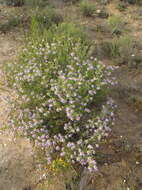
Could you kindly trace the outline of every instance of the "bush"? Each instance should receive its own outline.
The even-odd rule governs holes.
[[[140,52],[139,49],[141,49],[141,46],[132,36],[124,35],[120,37],[116,37],[111,40],[107,40],[103,41],[100,43],[96,44],[92,52],[93,55],[97,55],[100,59],[105,59],[109,57],[110,58],[114,61],[115,64],[119,64],[119,65],[123,64],[127,64],[128,66],[138,68],[136,67],[141,67],[142,57]]]
[[[108,19],[108,23],[111,30],[112,34],[121,34],[124,30],[125,23],[123,19],[121,18],[123,17],[117,16],[110,16]]]
[[[48,0],[24,0],[24,4],[27,6],[36,7],[46,7],[48,4]]]
[[[48,4],[48,0],[5,0],[7,5],[14,6],[19,6],[28,5],[33,6],[36,7],[34,6],[42,7],[46,6]]]
[[[6,0],[6,4],[12,6],[10,5],[15,6],[20,6],[24,5],[24,0]]]
[[[56,11],[55,10],[55,9],[48,7],[44,9],[43,8],[41,9],[37,9],[37,11],[35,11],[35,13],[33,17],[35,18],[38,23],[39,26],[42,31],[45,28],[49,28],[52,24],[56,24],[57,25],[61,22],[63,22],[63,17]]]
[[[10,18],[8,18],[8,20],[3,23],[0,24],[0,31],[5,33],[6,32],[14,28],[15,27],[17,27],[21,25],[22,23],[23,18],[20,16],[12,16],[12,14]]]
[[[126,0],[124,1],[130,4],[138,4],[142,5],[142,0]]]
[[[111,0],[100,0],[97,2],[99,2],[104,5],[108,5],[106,4],[110,3]]]
[[[68,3],[76,3],[80,1],[81,0],[63,0],[63,2]]]
[[[127,8],[127,7],[126,3],[122,2],[119,2],[116,7],[120,12],[121,10],[121,12],[126,10]]]
[[[98,144],[103,137],[107,136],[112,124],[113,116],[112,108],[114,107],[112,100],[107,100],[106,95],[108,85],[113,83],[106,77],[110,74],[112,67],[107,67],[93,58],[88,58],[88,50],[89,48],[86,41],[73,31],[78,31],[72,24],[72,33],[68,28],[69,24],[63,24],[58,26],[54,26],[42,35],[37,37],[38,32],[34,32],[27,45],[22,51],[18,64],[10,65],[9,80],[18,92],[19,98],[16,102],[15,111],[19,110],[14,119],[15,114],[13,111],[13,118],[9,123],[17,130],[18,129],[28,138],[44,151],[44,153],[46,160],[52,169],[68,167],[69,164],[74,165],[78,163],[84,167],[88,167],[90,171],[96,170],[95,151]]]
[[[133,37],[127,36],[126,35],[119,38],[116,38],[112,40],[111,49],[111,53],[112,57],[117,58],[119,59],[120,63],[128,63],[130,60],[133,53],[134,55],[134,42],[132,38]]]
[[[80,4],[80,9],[83,15],[86,16],[93,16],[94,15],[96,10],[96,6],[92,3],[89,2],[85,0],[83,0]]]
[[[132,37],[130,36],[125,35],[120,37],[118,37],[120,38],[116,37],[115,38],[108,42],[103,43],[103,51],[105,51],[107,55],[108,55],[113,58],[114,58],[114,61],[119,64],[127,64],[131,62],[133,57],[132,56],[134,53],[135,55],[135,43]]]

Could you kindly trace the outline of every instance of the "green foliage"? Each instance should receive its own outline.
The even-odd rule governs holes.
[[[5,0],[7,5],[14,6],[20,6],[24,5],[24,0]]]
[[[91,58],[88,57],[89,46],[87,41],[76,26],[64,23],[58,26],[54,25],[49,29],[43,31],[42,36],[39,30],[39,22],[35,18],[32,20],[31,35],[28,39],[28,43],[21,53],[19,61],[15,65],[10,65],[8,75],[9,81],[15,88],[19,96],[16,102],[15,111],[19,113],[16,117],[10,118],[10,125],[19,130],[28,138],[44,151],[45,159],[50,166],[50,168],[62,168],[77,163],[88,168],[91,171],[96,170],[96,161],[94,160],[95,148],[99,142],[108,132],[113,119],[113,114],[112,109],[114,106],[112,100],[106,101],[106,93],[110,83],[111,85],[113,81],[105,79],[110,75],[112,67],[106,67],[105,65],[98,63],[97,59]],[[13,114],[15,113],[13,108]]]
[[[128,103],[138,111],[142,111],[142,98],[140,96],[132,95],[128,98]]]
[[[111,50],[112,50],[111,52],[113,53],[111,53],[113,57],[118,57],[123,55],[124,54],[127,58],[127,56],[130,57],[127,55],[131,55],[133,53],[133,49],[134,43],[132,39],[132,37],[125,35],[127,36],[122,36],[119,38],[114,38],[112,41],[112,46]]]
[[[13,27],[19,26],[22,22],[22,17],[18,16],[13,16],[15,17],[11,17],[8,21],[8,25],[12,26]]]
[[[115,62],[113,63],[120,64],[126,64],[130,66],[140,66],[140,63],[142,59],[141,57],[138,57],[137,53],[136,44],[135,40],[130,36],[126,35],[122,35],[124,36],[116,37],[111,40],[104,41],[97,45],[99,46],[94,48],[94,53],[101,58],[106,57],[112,58],[111,59]]]
[[[23,15],[18,15],[18,14],[14,16],[13,15],[9,15],[6,21],[0,24],[0,30],[3,31],[7,31],[13,28],[14,27],[19,26],[20,24],[25,28],[30,28],[30,27],[32,24],[33,20],[36,20],[37,24],[38,22],[38,27],[40,31],[44,31],[43,30],[48,28],[52,25],[57,25],[62,22],[63,22],[63,18],[62,15],[57,12],[56,9],[52,8],[48,6],[44,8],[38,7],[34,8],[36,7],[29,8],[29,7],[24,10]]]
[[[113,39],[109,45],[110,56],[117,59],[115,59],[117,63],[124,64],[122,63],[128,64],[132,59],[132,55],[136,53],[135,52],[134,45],[135,45],[134,40],[129,36],[125,35],[118,38],[117,37]]]
[[[118,3],[116,8],[120,11],[125,11],[127,9],[127,5],[123,2],[120,2]]]
[[[35,6],[43,7],[47,5],[48,4],[48,0],[5,0],[7,5],[14,6],[21,6],[26,5],[30,6],[28,5],[32,6],[37,7]]]
[[[92,43],[87,39],[87,35],[83,32],[83,28],[80,27],[80,28],[76,25],[72,23],[64,23],[64,22],[58,25],[58,31],[55,24],[53,23],[52,27],[48,28],[50,29],[48,31],[47,28],[43,28],[45,29],[41,31],[41,23],[37,22],[39,21],[35,19],[37,18],[35,17],[32,18],[30,33],[30,39],[34,41],[35,40],[39,39],[40,41],[40,35],[44,35],[44,38],[50,42],[52,42],[53,39],[55,35],[55,30],[56,32],[56,36],[61,36],[64,32],[65,36],[71,37],[71,36],[75,39],[80,39],[81,43],[82,43],[88,47],[88,51]]]
[[[113,15],[114,16],[110,16],[108,19],[108,23],[111,30],[112,34],[121,34],[124,30],[125,23],[122,17]]]
[[[87,39],[87,35],[83,32],[83,28],[79,27],[76,25],[72,23],[63,23],[58,26],[58,30],[56,30],[56,35],[59,36],[63,34],[64,32],[65,36],[72,37],[74,39],[80,39],[81,43],[82,43],[88,47],[88,49],[90,48],[91,44],[91,42]],[[54,35],[54,27],[52,28],[48,31],[48,35],[47,36],[50,36],[50,39],[48,38],[49,41],[53,39]],[[46,36],[46,34],[44,35]]]
[[[68,3],[76,3],[80,1],[81,0],[63,0],[63,2]]]
[[[15,27],[20,26],[22,23],[22,17],[18,16],[10,16],[6,22],[5,20],[5,22],[0,24],[0,31],[5,32],[6,32],[14,28]]]
[[[110,0],[97,0],[98,2],[104,5],[105,5],[111,2],[110,1]]]
[[[39,27],[41,31],[45,29],[43,28],[48,28],[52,25],[54,24],[58,25],[59,23],[63,21],[63,18],[55,9],[48,7],[44,9],[42,8],[41,10],[40,8],[35,11],[33,17],[36,21],[37,22]]]
[[[42,8],[48,5],[48,0],[24,0],[24,4],[27,6],[36,7],[42,7]]]
[[[89,17],[94,16],[94,15],[96,11],[96,7],[94,3],[91,3],[86,0],[83,0],[80,4],[80,9],[83,15]]]
[[[124,1],[130,4],[140,4],[141,5],[142,4],[142,0],[126,0]]]

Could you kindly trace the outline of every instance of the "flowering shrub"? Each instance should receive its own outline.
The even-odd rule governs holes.
[[[112,68],[111,66],[107,67],[97,60],[92,57],[88,59],[88,45],[78,36],[75,37],[66,31],[61,31],[62,26],[57,26],[53,30],[35,41],[30,40],[27,46],[23,50],[19,62],[10,67],[10,78],[19,95],[15,108],[16,113],[19,107],[18,117],[12,119],[10,125],[15,126],[28,138],[44,151],[46,159],[49,164],[55,163],[56,160],[63,160],[63,163],[73,164],[78,163],[92,171],[97,170],[95,158],[95,150],[98,146],[98,144],[103,137],[107,136],[114,119],[114,115],[112,110],[114,107],[113,101],[106,98],[106,92],[109,86],[114,83],[109,78]]]

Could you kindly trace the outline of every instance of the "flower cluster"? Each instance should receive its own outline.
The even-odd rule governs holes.
[[[37,146],[44,150],[48,164],[50,164],[57,158],[61,158],[67,162],[73,164],[78,163],[92,171],[97,170],[95,158],[95,150],[103,136],[107,136],[114,121],[114,117],[113,110],[115,106],[112,99],[106,98],[106,92],[115,82],[110,79],[110,75],[113,68],[112,66],[107,67],[96,59],[87,57],[87,47],[79,40],[66,35],[56,36],[50,41],[43,38],[39,41],[33,42],[29,42],[28,46],[24,48],[19,62],[14,65],[12,79],[14,85],[19,95],[19,114],[9,123],[14,127],[18,127],[26,137],[30,138]],[[15,108],[17,111],[17,103]]]

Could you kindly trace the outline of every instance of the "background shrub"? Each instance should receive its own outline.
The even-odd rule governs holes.
[[[95,14],[96,8],[95,4],[91,3],[86,0],[83,0],[80,4],[80,9],[83,15],[86,16],[93,16]]]
[[[4,22],[0,24],[0,31],[5,33],[14,28],[18,26],[22,25],[23,21],[23,17],[21,16],[16,16],[10,15],[12,16],[8,16],[10,17]]]
[[[127,4],[124,2],[119,2],[116,7],[119,11],[125,11],[127,8]]]
[[[133,38],[131,36],[125,35],[124,36],[118,37],[113,38],[111,41],[106,41],[102,43],[100,48],[102,49],[102,54],[104,54],[106,56],[110,55],[109,56],[116,62],[114,63],[121,64],[129,64],[133,59],[133,54],[137,53],[136,52],[135,46],[135,42]]]
[[[110,16],[108,19],[108,22],[110,29],[113,35],[114,34],[120,34],[124,31],[125,23],[122,17],[113,15],[114,16]]]
[[[40,7],[44,7],[44,6],[48,5],[48,0],[5,0],[7,5],[12,6],[21,6],[26,5],[30,6],[28,5],[32,6],[36,7],[36,6]]]
[[[63,2],[70,3],[76,3],[80,1],[81,0],[63,0]]]
[[[36,10],[36,11],[33,16],[36,20],[36,22],[38,22],[39,27],[41,31],[45,29],[43,28],[48,28],[52,25],[54,24],[58,25],[61,22],[63,22],[63,17],[56,11],[55,10],[55,9],[48,7],[44,9],[42,8],[41,10],[40,8]]]
[[[141,5],[142,4],[142,0],[126,0],[124,1],[130,4],[140,4]]]
[[[36,7],[45,7],[49,4],[48,1],[49,0],[24,0],[24,4],[27,6]]]
[[[21,6],[24,5],[24,0],[5,0],[7,5],[17,6]]]

